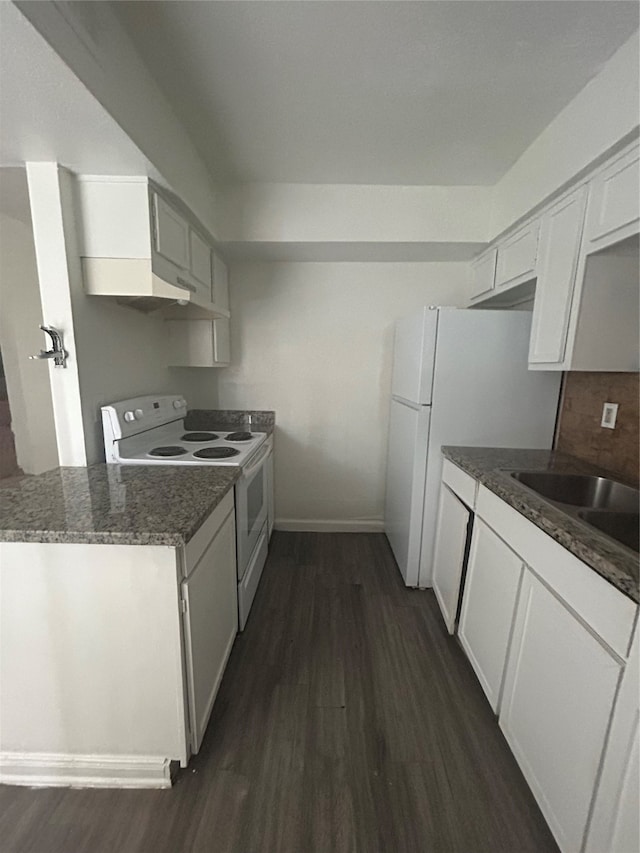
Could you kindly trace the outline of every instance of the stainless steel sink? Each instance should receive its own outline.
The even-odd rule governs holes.
[[[510,475],[520,483],[540,496],[552,502],[575,507],[613,511],[622,513],[637,514],[639,508],[640,492],[633,488],[604,477],[550,472],[518,471]]]
[[[616,512],[597,510],[581,510],[576,514],[584,521],[635,551],[640,553],[640,514],[630,512]]]

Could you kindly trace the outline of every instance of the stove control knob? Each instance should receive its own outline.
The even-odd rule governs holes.
[[[126,411],[124,414],[124,420],[128,423],[132,423],[135,419],[135,415],[133,411]]]
[[[174,409],[179,409],[184,407],[185,403],[183,400],[174,400],[173,405]]]
[[[143,418],[144,414],[143,410],[139,408],[136,408],[134,412],[134,416],[136,420],[141,419]]]

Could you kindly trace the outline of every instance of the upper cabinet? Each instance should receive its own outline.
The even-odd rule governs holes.
[[[472,292],[472,306],[493,307],[514,306],[534,300],[529,357],[530,369],[627,372],[640,370],[639,335],[640,295],[639,270],[640,196],[640,153],[636,140],[542,211],[538,217],[502,239],[491,251],[496,253],[496,273],[492,285]],[[475,264],[488,257],[486,251]]]
[[[495,286],[495,276],[497,257],[497,249],[491,249],[490,251],[478,257],[472,264],[473,281],[471,298],[473,299],[487,294],[491,292]]]
[[[542,218],[540,237],[540,256],[533,313],[529,357],[530,364],[547,363],[560,363],[564,359],[569,317],[578,261],[580,242],[584,219],[587,189],[583,186],[547,211]]]
[[[638,233],[640,217],[640,151],[636,143],[607,165],[595,175],[591,183],[591,192],[586,227],[585,247],[587,252],[594,252],[608,247]]]
[[[538,249],[538,239],[540,223],[537,218],[514,233],[498,246],[497,253],[496,277],[495,286],[513,285],[530,280],[536,276],[536,265]]]
[[[80,250],[86,292],[90,294],[116,297],[144,310],[151,310],[172,303],[193,306],[213,316],[229,317],[226,269],[212,248],[212,240],[196,218],[175,198],[145,178],[82,177],[77,181],[77,211],[80,235]]]

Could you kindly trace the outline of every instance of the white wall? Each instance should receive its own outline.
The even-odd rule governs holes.
[[[521,156],[495,187],[490,237],[492,239],[588,167],[622,140],[637,131],[640,120],[638,105],[640,94],[640,81],[638,70],[640,61],[638,33],[635,33],[614,55],[603,68],[559,114]]]
[[[45,344],[44,334],[37,328],[42,321],[42,311],[36,266],[33,234],[30,224],[0,213],[0,341],[7,382],[7,386],[18,464],[26,474],[38,474],[58,466],[58,458],[48,368],[47,363],[29,360],[28,356],[38,352]],[[26,199],[26,181],[22,175],[22,191]],[[7,190],[6,183],[2,180],[2,191]]]
[[[231,266],[232,367],[219,371],[219,403],[222,408],[263,408],[276,410],[276,518],[281,525],[299,521],[300,529],[309,529],[309,522],[326,522],[329,529],[382,526],[394,319],[426,304],[463,304],[469,265],[436,263],[256,263]]]
[[[223,235],[226,240],[297,242],[366,242],[482,243],[490,238],[489,221],[493,188],[478,186],[422,186],[279,184],[248,184],[240,186],[226,197],[233,214]]]
[[[175,191],[193,210],[215,236],[224,217],[216,188],[189,138],[107,2],[89,3],[64,2],[50,3],[17,2],[16,6],[70,68]],[[106,167],[98,173],[112,173]],[[46,159],[56,159],[56,151]]]

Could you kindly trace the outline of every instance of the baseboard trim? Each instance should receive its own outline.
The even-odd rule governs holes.
[[[325,520],[303,519],[275,519],[275,529],[280,531],[295,532],[330,532],[353,533],[375,533],[384,532],[384,522],[380,520],[341,520],[333,519]]]
[[[129,788],[171,788],[170,760],[165,758],[137,756],[102,756],[26,753],[0,753],[0,783],[36,787]]]

